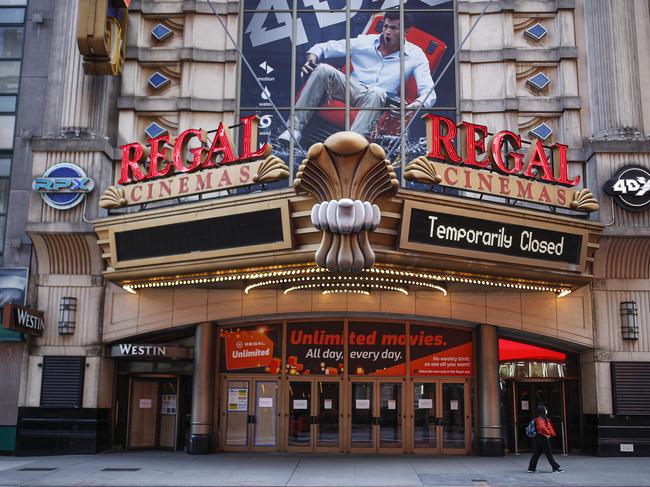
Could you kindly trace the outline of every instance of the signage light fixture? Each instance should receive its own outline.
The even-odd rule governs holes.
[[[407,291],[409,286],[439,290],[447,295],[447,284],[463,284],[492,287],[517,291],[550,292],[556,293],[559,299],[573,292],[569,287],[541,282],[503,279],[477,275],[467,275],[412,271],[381,266],[377,266],[359,273],[331,273],[325,269],[305,265],[282,269],[249,271],[233,271],[217,275],[199,275],[135,282],[125,282],[122,286],[125,291],[135,294],[139,289],[184,286],[206,286],[224,284],[246,283],[245,293],[260,287],[281,287],[285,289],[295,288],[290,291],[301,289],[320,289],[324,290],[343,289],[361,289],[368,291],[373,288],[379,290],[379,286],[400,287]],[[332,286],[338,283],[355,283],[360,284],[355,286]]]
[[[621,332],[623,340],[639,340],[639,329],[637,320],[638,312],[636,301],[624,301],[620,303],[621,328]]]
[[[60,335],[70,335],[74,334],[76,323],[77,299],[76,297],[65,296],[61,298],[59,308],[59,315],[58,330]]]

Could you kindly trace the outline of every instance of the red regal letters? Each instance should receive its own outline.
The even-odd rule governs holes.
[[[470,166],[477,168],[490,168],[507,175],[516,175],[529,179],[540,179],[545,182],[558,184],[571,187],[580,184],[580,175],[570,180],[568,174],[567,145],[557,144],[553,146],[553,159],[556,164],[557,177],[554,173],[549,159],[540,140],[535,138],[525,154],[517,151],[522,148],[521,137],[509,131],[501,131],[488,138],[487,127],[463,121],[458,127],[451,119],[427,113],[424,117],[427,128],[429,147],[428,157],[435,160]],[[454,147],[453,140],[460,130],[459,142],[460,152]],[[506,148],[511,148],[504,160],[503,153]],[[484,153],[483,159],[478,160],[478,156]]]
[[[141,166],[147,158],[147,152],[143,146],[137,142],[121,146],[122,152],[121,175],[118,183],[122,185],[168,176],[174,173],[187,173],[212,167],[250,160],[262,157],[267,149],[267,143],[255,151],[257,128],[260,119],[256,114],[245,118],[240,118],[243,132],[242,141],[242,148],[238,158],[235,153],[226,129],[221,122],[216,132],[211,146],[204,157],[206,134],[203,130],[190,129],[180,133],[174,142],[170,160],[167,153],[169,148],[165,146],[172,143],[168,135],[160,136],[149,140],[149,171],[145,174]],[[189,150],[192,155],[192,161],[187,166],[184,155],[188,141],[194,137],[198,138],[200,146]]]

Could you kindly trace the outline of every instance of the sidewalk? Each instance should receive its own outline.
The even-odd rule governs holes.
[[[526,472],[529,455],[515,456],[509,455],[503,458],[453,457],[331,455],[275,454],[218,454],[199,456],[190,456],[182,452],[112,452],[96,455],[29,457],[0,457],[0,486],[170,486],[248,486],[263,487],[278,486],[327,487],[388,486],[400,487],[427,486],[627,486],[650,486],[650,458],[606,458],[573,455],[568,457],[556,456],[566,473],[553,474],[545,458],[541,458],[538,467],[541,473],[531,474]]]

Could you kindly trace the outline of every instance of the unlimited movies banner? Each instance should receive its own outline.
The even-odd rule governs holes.
[[[347,336],[348,349],[346,362],[344,362],[344,344],[346,340],[342,323],[330,324],[307,324],[289,323],[287,331],[287,352],[286,371],[291,375],[309,375],[313,374],[336,375],[343,374],[347,365],[349,375],[381,375],[402,376],[406,374],[407,344],[410,349],[410,374],[416,376],[468,376],[473,373],[472,332],[412,324],[407,337],[405,324],[371,324],[359,322],[349,324]]]

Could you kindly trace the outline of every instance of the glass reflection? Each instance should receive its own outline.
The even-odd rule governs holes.
[[[288,439],[289,445],[296,446],[309,446],[311,443],[311,428],[310,424],[311,414],[311,382],[289,382],[290,397],[289,412],[289,428]]]
[[[372,407],[373,383],[362,383],[354,382],[352,385],[352,401],[351,444],[352,447],[372,447],[374,442],[373,427],[372,422],[373,418],[372,413]]]
[[[402,445],[402,383],[381,383],[380,386],[380,447],[389,448],[400,448]]]
[[[339,445],[339,383],[333,382],[318,382],[319,403],[318,416],[318,446],[327,447],[335,447]]]

